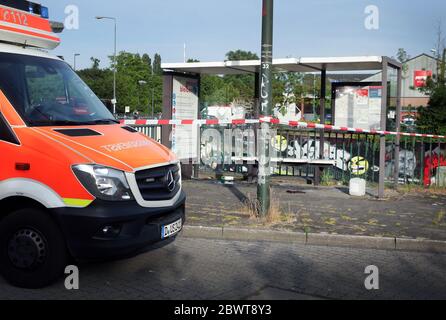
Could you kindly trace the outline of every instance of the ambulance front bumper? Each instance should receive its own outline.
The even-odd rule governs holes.
[[[164,236],[164,227],[175,224],[177,232],[178,222],[185,223],[185,206],[186,196],[182,190],[180,197],[172,206],[160,208],[149,208],[141,207],[136,201],[124,202],[110,202],[95,200],[90,206],[81,209],[75,208],[63,208],[53,209],[53,213],[58,221],[65,236],[68,248],[72,256],[77,259],[96,260],[125,258],[133,256],[153,248],[159,247],[171,243],[176,237],[177,233],[167,237]]]

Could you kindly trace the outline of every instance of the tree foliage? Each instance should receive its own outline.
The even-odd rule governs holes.
[[[425,133],[432,133],[442,135],[446,135],[446,49],[444,49],[442,59],[439,63],[439,73],[437,77],[431,78],[428,79],[425,87],[421,89],[421,91],[430,95],[430,99],[427,108],[421,108],[417,125],[420,130]]]
[[[137,110],[142,113],[146,113],[151,114],[152,92],[153,88],[155,110],[155,114],[161,112],[162,108],[162,96],[161,57],[156,54],[153,63],[149,55],[145,54],[135,54],[123,51],[118,54],[116,58],[117,72],[117,97],[118,103],[117,107],[118,113],[123,113],[126,106],[130,106],[132,111]],[[110,57],[111,64],[110,68],[100,69],[98,59],[92,58],[92,67],[78,71],[79,76],[83,79],[100,98],[109,100],[113,98],[113,67],[115,64],[114,58]]]
[[[399,48],[398,50],[397,57],[398,61],[402,63],[403,65],[402,70],[405,76],[406,76],[408,69],[407,61],[411,59],[410,55],[408,55],[407,51],[403,48]]]
[[[161,56],[159,54],[155,54],[154,56],[153,67],[153,72],[157,75],[162,75],[161,60]]]
[[[162,111],[162,80],[161,55],[155,54],[152,59],[148,54],[141,55],[123,51],[116,56],[117,76],[117,109],[119,113],[123,113],[126,106],[130,106],[132,111],[137,110],[141,113],[151,114],[152,90],[154,98],[156,114]],[[227,105],[234,103],[250,106],[254,102],[255,88],[255,74],[242,74],[240,75],[203,75],[201,81],[201,93],[200,100],[203,106],[218,105]],[[282,107],[292,103],[301,104],[308,96],[313,94],[313,76],[296,73],[275,73],[273,81],[273,102],[275,106]],[[77,72],[81,77],[101,99],[113,99],[113,69],[115,65],[114,57],[110,56],[110,68],[101,69],[99,59],[91,58],[92,64],[89,68]],[[226,59],[232,61],[237,60],[259,60],[258,55],[250,51],[236,50],[226,53]],[[316,93],[319,93],[319,77],[316,81]],[[200,61],[193,59],[188,59],[189,63]]]
[[[99,97],[103,99],[113,99],[113,73],[111,69],[100,69],[99,66],[100,60],[92,57],[91,59],[92,63],[91,67],[83,70],[77,71],[78,75],[84,80],[95,93]]]
[[[205,105],[227,105],[236,102],[243,104],[249,104],[253,101],[255,89],[255,77],[251,74],[243,74],[241,75],[227,75],[223,76],[211,75],[206,75],[202,76],[201,87],[201,99]],[[249,51],[237,50],[233,51],[229,51],[226,55],[226,60],[230,61],[249,60],[258,60],[259,58],[256,54]],[[193,59],[190,59],[189,62],[197,62]]]
[[[259,56],[257,54],[250,51],[236,50],[234,51],[230,51],[226,54],[226,58],[228,61],[232,61],[251,60],[259,60]]]

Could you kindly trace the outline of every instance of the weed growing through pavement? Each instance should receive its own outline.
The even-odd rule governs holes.
[[[292,223],[296,221],[296,214],[294,214],[291,207],[291,203],[288,204],[288,210],[283,210],[280,205],[280,201],[273,198],[271,202],[271,208],[266,217],[261,217],[259,213],[259,201],[249,196],[244,202],[241,211],[242,214],[249,217],[250,219],[266,225],[270,225],[282,223]]]
[[[436,195],[445,196],[446,194],[446,188],[444,187],[430,186],[432,187],[427,188],[423,186],[411,184],[406,184],[408,185],[403,185],[398,187],[398,191],[401,193],[406,194],[419,194],[421,193],[427,195],[431,195],[438,196]]]
[[[439,212],[438,212],[436,217],[434,221],[434,225],[440,225],[442,224],[444,219],[446,215],[446,211],[442,210]]]
[[[324,170],[321,179],[321,185],[324,186],[333,186],[337,185],[337,182],[335,180],[334,176],[330,170]]]

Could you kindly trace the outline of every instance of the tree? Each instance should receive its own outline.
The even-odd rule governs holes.
[[[435,88],[432,93],[430,99],[428,106],[425,108],[421,108],[419,118],[417,122],[417,126],[422,132],[442,135],[446,135],[446,86],[442,85]]]
[[[152,74],[152,61],[148,53],[143,55],[126,52],[121,52],[116,56],[117,76],[117,92],[118,104],[117,109],[120,113],[124,112],[125,106],[130,106],[132,110],[138,110],[143,113],[151,113],[152,95],[152,91],[155,105],[155,113],[160,112],[162,108],[162,77],[158,74]],[[78,71],[79,75],[101,99],[111,99],[113,96],[113,67],[115,64],[115,60],[113,56],[110,57],[111,64],[109,68],[99,69],[99,59],[91,58],[92,64],[91,68]],[[161,57],[158,54],[157,63],[161,61]],[[156,66],[154,61],[153,66]]]
[[[446,46],[446,39],[444,35],[443,28],[443,24],[442,20],[439,20],[437,23],[436,38],[435,51],[435,55],[438,60],[442,59],[441,58],[441,55],[443,50]],[[438,66],[437,70],[437,74],[438,73],[440,66]]]
[[[407,74],[408,68],[407,61],[410,60],[411,57],[407,53],[405,49],[403,48],[399,48],[398,50],[397,57],[398,61],[402,63],[403,65],[402,70],[405,75]]]
[[[152,73],[152,60],[148,54],[143,54],[142,59],[143,63],[146,65],[149,70],[150,73]]]
[[[161,57],[160,55],[156,53],[154,56],[153,66],[153,70],[154,74],[158,75],[162,75],[161,61]]]
[[[77,73],[87,84],[95,93],[99,98],[104,99],[111,99],[113,96],[113,72],[109,69],[99,69],[100,60],[91,56],[92,67],[86,69],[77,71]]]
[[[431,133],[441,135],[446,135],[446,50],[444,40],[440,29],[438,33],[438,47],[442,54],[439,59],[438,74],[436,77],[429,77],[424,88],[419,89],[424,93],[429,94],[430,98],[427,108],[421,108],[417,124],[419,130],[425,133]]]
[[[230,103],[236,101],[243,104],[251,104],[253,101],[255,89],[255,79],[254,75],[250,74],[243,74],[239,75],[227,75],[223,77],[225,85],[224,91],[226,99],[226,103]],[[228,61],[251,60],[259,60],[258,55],[250,51],[246,51],[238,49],[234,51],[229,51],[225,56]]]
[[[258,55],[250,51],[245,51],[238,49],[240,50],[230,51],[226,54],[226,59],[229,61],[251,60],[259,60],[259,59]]]
[[[95,70],[99,69],[100,61],[99,59],[92,57],[90,59],[92,62],[92,69],[97,69]]]

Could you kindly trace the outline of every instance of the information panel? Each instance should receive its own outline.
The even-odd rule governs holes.
[[[381,130],[381,112],[382,86],[363,85],[357,84],[359,85],[334,85],[335,109],[335,125],[343,127],[357,128],[367,130]]]
[[[198,119],[199,107],[199,80],[196,79],[178,76],[173,76],[172,99],[172,120],[193,120]],[[195,159],[198,157],[198,126],[184,125],[177,125],[172,127],[172,150],[180,160]]]

